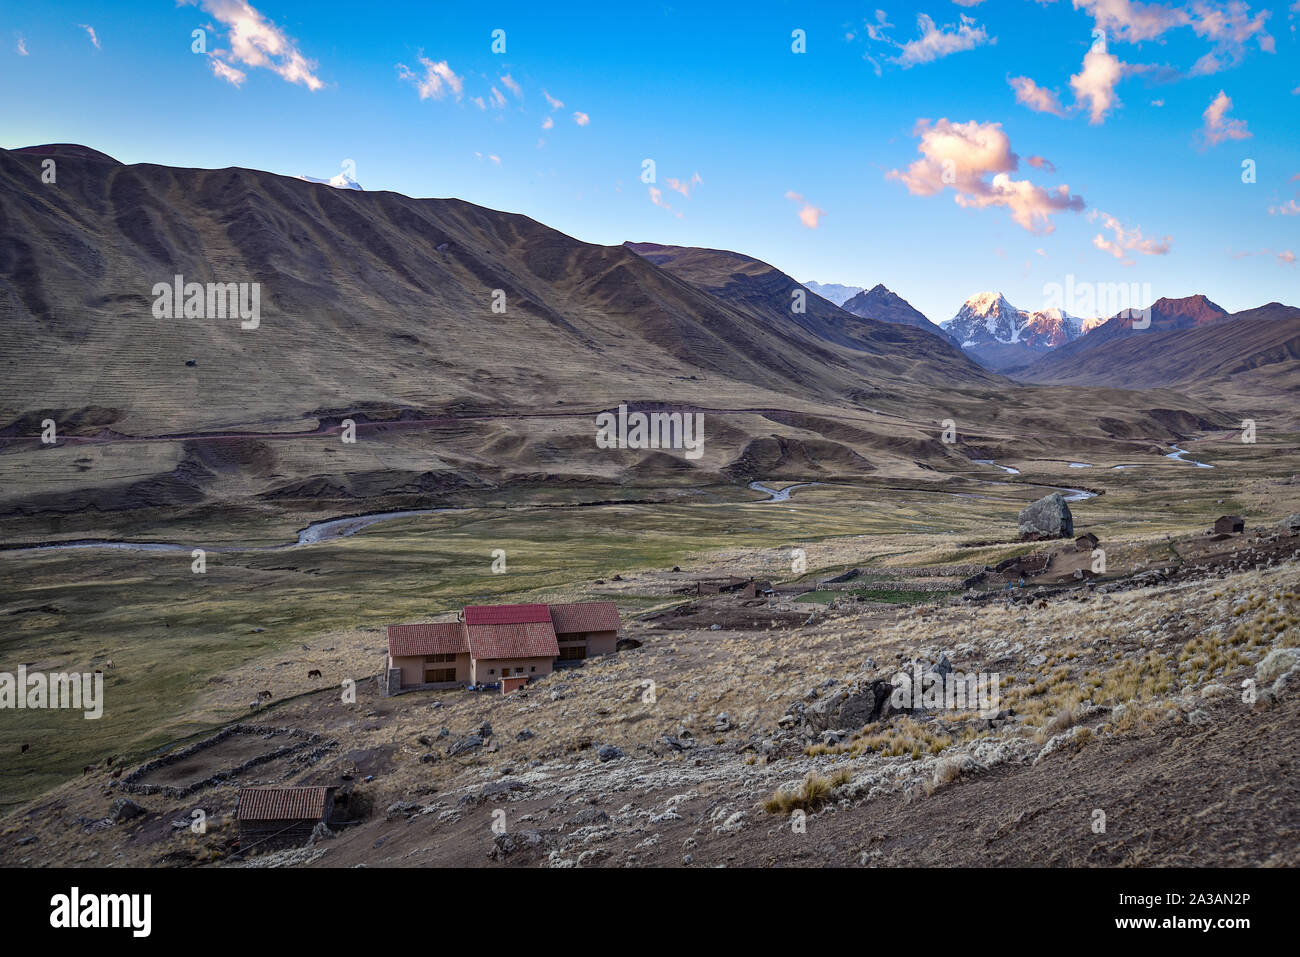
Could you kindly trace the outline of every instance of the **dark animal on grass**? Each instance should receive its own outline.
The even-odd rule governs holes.
[[[272,694],[269,690],[265,690],[259,693],[259,700],[263,699],[270,700],[272,699]]]
[[[322,677],[321,671],[316,669],[308,671],[308,678],[312,678],[314,677],[318,678]]]
[[[99,769],[97,765],[87,765],[83,767],[83,776],[92,771],[98,770]]]
[[[21,747],[20,753],[26,753],[30,748],[30,744],[24,743]]]

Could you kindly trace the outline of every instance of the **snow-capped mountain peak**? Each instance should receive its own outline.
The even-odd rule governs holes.
[[[1078,338],[1090,327],[1089,322],[1070,315],[1058,307],[1034,311],[1020,309],[1010,304],[1000,292],[981,292],[969,298],[954,317],[941,326],[967,349],[987,345],[1024,345],[1034,349],[1050,349]]]
[[[363,188],[345,172],[341,172],[332,178],[325,179],[302,175],[297,176],[298,179],[309,182],[327,185],[341,189],[349,189],[363,191]]]

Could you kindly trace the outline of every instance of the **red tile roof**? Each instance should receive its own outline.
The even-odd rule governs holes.
[[[483,624],[467,626],[471,655],[476,659],[528,658],[535,657],[557,657],[559,653],[556,635],[548,616],[545,622],[527,622],[504,624]]]
[[[589,603],[555,604],[549,605],[551,618],[556,633],[560,635],[579,633],[609,631],[618,631],[622,625],[615,602],[591,602]]]
[[[242,788],[239,793],[237,808],[237,819],[259,821],[319,819],[324,817],[332,799],[332,787],[265,787],[261,788]]]
[[[547,604],[517,604],[493,606],[467,606],[464,610],[464,622],[468,625],[500,625],[543,622],[547,623],[551,621]]]
[[[396,657],[462,653],[469,651],[469,643],[464,624],[458,622],[434,623],[389,625],[387,630],[389,655]]]

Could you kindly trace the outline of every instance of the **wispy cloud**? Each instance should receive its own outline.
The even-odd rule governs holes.
[[[953,123],[944,118],[934,122],[923,119],[917,122],[913,133],[921,139],[918,147],[921,157],[904,170],[891,170],[885,177],[902,182],[913,195],[930,196],[951,188],[956,204],[969,208],[1003,207],[1009,210],[1013,221],[1030,232],[1048,233],[1055,229],[1050,217],[1059,212],[1083,210],[1085,204],[1081,196],[1071,194],[1067,185],[1045,188],[1009,175],[1018,169],[1019,157],[1011,149],[1009,139],[999,123]]]
[[[24,37],[19,34],[16,44],[16,51],[19,56],[28,56],[29,54]]]
[[[80,28],[86,31],[89,38],[96,49],[102,49],[100,41],[93,26],[86,24],[79,24]]]
[[[236,68],[216,57],[210,57],[209,62],[214,74],[218,77],[237,87],[241,87],[246,78],[246,73]]]
[[[546,90],[543,90],[543,95],[553,112],[554,111],[564,107],[563,101],[551,96]]]
[[[959,16],[959,23],[939,27],[927,14],[918,14],[917,21],[920,36],[902,45],[900,54],[893,61],[905,68],[939,59],[957,52],[966,51],[985,44],[996,42],[996,38],[990,40],[984,27],[977,25],[974,19],[963,14]]]
[[[685,181],[670,177],[665,178],[665,184],[670,188],[680,193],[685,197],[689,198],[691,192],[694,188],[702,183],[702,179],[697,171],[690,179]]]
[[[231,65],[237,63],[249,68],[262,68],[270,70],[288,82],[303,85],[313,92],[323,88],[324,84],[316,74],[317,65],[299,50],[297,43],[245,0],[181,0],[199,6],[227,28],[229,49],[214,49],[207,54],[215,61],[219,61],[226,70],[213,65],[214,74],[236,85],[242,83],[245,73]]]
[[[587,113],[579,111],[574,111],[573,117],[576,124],[580,126],[587,126],[590,122],[590,118]]]
[[[802,224],[809,229],[817,229],[820,224],[821,217],[825,215],[825,211],[808,202],[802,195],[793,191],[786,191],[785,198],[801,205],[798,216]]]
[[[1228,140],[1241,140],[1253,136],[1244,120],[1227,117],[1227,113],[1232,109],[1232,99],[1221,89],[1203,113],[1204,124],[1200,132],[1204,147],[1213,146]]]
[[[521,85],[509,74],[499,77],[500,81],[517,99],[523,99],[523,91]]]
[[[1167,255],[1170,250],[1172,241],[1169,235],[1160,240],[1145,237],[1139,227],[1128,228],[1115,217],[1102,211],[1089,217],[1094,220],[1100,215],[1103,227],[1112,233],[1112,239],[1108,239],[1099,232],[1092,241],[1096,248],[1113,256],[1127,266],[1134,265],[1135,261],[1129,257],[1131,253],[1146,255]]]
[[[1041,112],[1063,117],[1066,112],[1054,91],[1041,87],[1031,78],[1027,76],[1008,77],[1008,83],[1015,92],[1017,102],[1036,112]]]
[[[436,62],[420,54],[417,60],[424,70],[423,77],[403,64],[397,64],[399,79],[411,83],[416,87],[420,100],[429,99],[442,100],[450,93],[460,100],[463,89],[463,79],[452,70],[446,60]],[[476,100],[482,106],[481,97]]]
[[[1056,173],[1056,167],[1051,161],[1041,156],[1035,155],[1031,155],[1026,158],[1026,162],[1032,167],[1042,170],[1049,173]]]

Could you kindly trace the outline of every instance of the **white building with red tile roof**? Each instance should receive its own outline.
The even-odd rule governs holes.
[[[422,688],[450,687],[459,684],[500,684],[511,691],[525,681],[549,674],[554,668],[575,666],[588,657],[616,652],[621,620],[614,602],[467,606],[457,622],[389,625],[388,630],[388,652],[385,673],[381,678],[381,689],[385,695]]]

